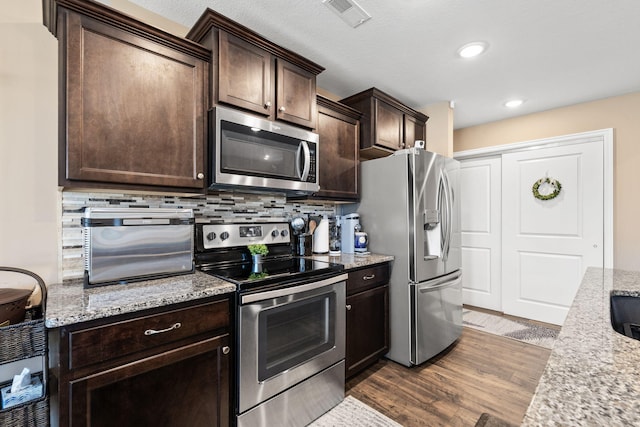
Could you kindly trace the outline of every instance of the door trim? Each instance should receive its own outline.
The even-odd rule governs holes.
[[[614,218],[613,213],[614,206],[613,202],[614,194],[614,159],[613,152],[614,132],[613,127],[597,130],[527,141],[455,152],[454,159],[462,160],[500,155],[513,152],[543,148],[551,148],[555,146],[564,146],[572,144],[585,143],[599,141],[603,141],[603,188],[604,192],[603,221],[604,240],[603,262],[604,268],[613,268],[613,238],[614,234],[613,223]]]

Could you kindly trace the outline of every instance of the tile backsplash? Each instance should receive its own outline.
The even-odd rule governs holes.
[[[216,195],[174,196],[162,195],[109,193],[95,192],[63,191],[61,195],[62,217],[62,259],[63,279],[82,278],[84,269],[81,217],[85,207],[154,208],[188,208],[193,209],[195,217],[226,221],[249,220],[288,220],[294,216],[314,214],[319,215],[336,215],[336,206],[330,203],[303,201],[305,202],[287,202],[286,197],[278,195],[223,193]]]

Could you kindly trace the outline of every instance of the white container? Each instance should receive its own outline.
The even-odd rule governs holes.
[[[320,254],[329,253],[329,221],[327,216],[324,216],[316,228],[313,235],[313,253]]]
[[[354,253],[354,243],[356,227],[360,229],[360,215],[357,213],[353,213],[351,214],[345,215],[342,217],[341,234],[341,249],[342,253]]]

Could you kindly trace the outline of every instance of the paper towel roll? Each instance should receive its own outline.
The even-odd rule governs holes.
[[[313,235],[313,253],[329,253],[329,224],[328,217],[324,216],[316,228]]]

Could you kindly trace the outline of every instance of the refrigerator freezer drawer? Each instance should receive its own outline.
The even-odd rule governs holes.
[[[453,343],[460,337],[462,330],[462,284],[461,275],[459,271],[449,275],[427,282],[411,285],[413,313],[415,320],[413,327],[411,348],[412,348],[411,362],[416,365],[422,363],[436,355]]]

